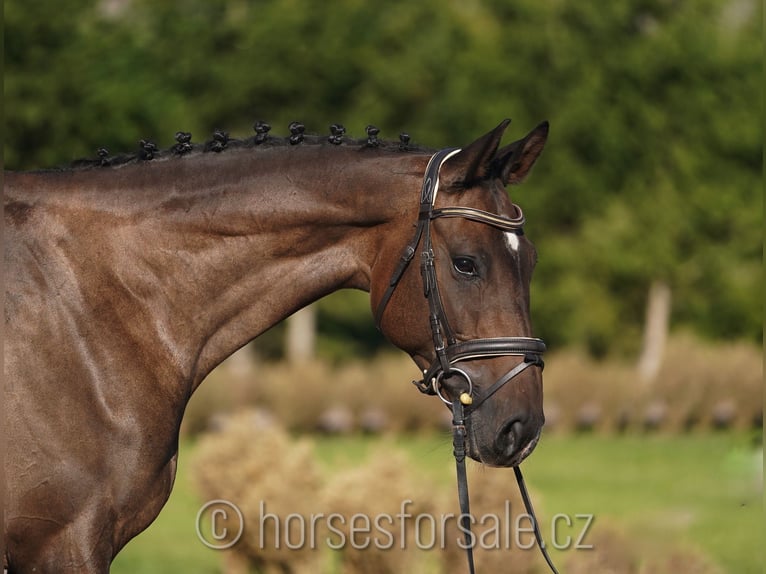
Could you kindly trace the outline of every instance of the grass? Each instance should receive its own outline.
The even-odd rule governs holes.
[[[607,521],[624,527],[631,539],[650,549],[680,542],[696,546],[716,561],[725,571],[740,574],[763,572],[763,507],[761,462],[748,434],[703,434],[694,435],[613,436],[585,435],[547,437],[539,450],[525,465],[527,483],[541,496],[544,513],[593,513],[598,521]]]
[[[525,475],[543,524],[555,514],[595,514],[594,524],[617,524],[637,546],[648,552],[679,544],[699,549],[721,566],[725,572],[744,574],[762,572],[763,507],[761,467],[751,434],[730,432],[677,435],[551,435],[544,438],[534,455],[524,464]],[[116,560],[111,571],[115,574],[169,572],[208,574],[222,571],[222,553],[207,549],[195,536],[195,517],[201,501],[193,494],[186,470],[195,445],[188,443],[182,445],[178,478],[169,503],[152,526],[128,545]],[[335,472],[364,463],[369,452],[387,439],[393,448],[405,448],[425,480],[449,487],[454,482],[450,440],[447,435],[400,436],[390,439],[354,437],[316,439],[316,451],[325,468]],[[554,558],[561,565],[565,557],[560,551]],[[515,487],[509,478],[509,489]]]

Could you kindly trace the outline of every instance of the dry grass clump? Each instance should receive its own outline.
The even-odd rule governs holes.
[[[362,466],[322,478],[310,442],[292,439],[280,427],[257,427],[262,419],[249,411],[229,418],[221,431],[203,436],[192,466],[193,477],[205,500],[222,499],[234,502],[242,512],[246,526],[244,535],[227,554],[229,570],[269,572],[318,572],[332,564],[331,571],[346,574],[392,574],[402,572],[464,572],[466,555],[456,542],[464,540],[457,527],[459,511],[454,488],[437,487],[419,476],[403,451],[390,444],[376,449]],[[501,571],[512,561],[516,573],[534,572],[537,550],[518,547],[532,544],[531,534],[519,535],[514,529],[520,515],[525,512],[510,469],[474,468],[470,477],[474,526],[479,546],[475,551],[477,566],[485,571]],[[286,516],[297,514],[307,518],[320,515],[313,545],[289,549],[284,542],[300,540],[300,533],[286,530]],[[263,511],[280,517],[279,543],[272,518],[264,518]]]
[[[336,375],[332,366],[325,362],[311,361],[296,364],[278,363],[264,365],[259,369],[258,382],[262,394],[261,399],[264,406],[273,412],[286,428],[294,431],[309,432],[316,430],[319,426],[321,416],[329,407],[345,404],[342,391],[336,383]]]
[[[228,418],[220,431],[202,437],[192,467],[192,475],[204,500],[225,499],[237,505],[244,517],[245,535],[225,554],[229,574],[250,572],[277,573],[339,572],[343,574],[391,574],[401,572],[456,574],[465,572],[464,534],[458,529],[459,508],[454,484],[447,487],[422,478],[402,450],[389,443],[372,452],[364,464],[346,471],[331,470],[322,476],[311,442],[290,437],[286,432],[257,413],[247,412]],[[511,469],[496,469],[469,464],[472,524],[475,541],[474,556],[478,571],[538,574],[546,571]],[[571,574],[669,574],[679,572],[718,574],[719,570],[704,554],[669,541],[633,537],[619,528],[596,519],[581,542],[593,548],[575,548],[570,544],[564,558],[554,557]],[[533,493],[546,542],[553,545],[551,519]],[[443,470],[454,473],[452,462]]]
[[[205,434],[201,439],[191,471],[199,491],[205,500],[224,499],[232,502],[243,512],[245,535],[226,553],[229,570],[289,573],[320,572],[327,563],[335,564],[332,572],[378,574],[418,571],[429,558],[419,549],[420,541],[430,538],[430,521],[422,522],[418,539],[417,515],[434,515],[434,492],[428,483],[421,482],[403,451],[390,445],[373,452],[365,465],[327,477],[321,477],[317,460],[309,441],[293,439],[277,425],[263,426],[264,418],[256,412],[248,411],[227,418],[219,432]],[[286,517],[300,514],[305,520],[290,522]],[[305,544],[296,547],[303,535]],[[403,512],[410,516],[398,517]]]
[[[748,343],[710,344],[681,333],[670,338],[658,376],[652,381],[641,380],[633,363],[612,359],[599,362],[574,349],[549,355],[544,376],[547,430],[569,432],[604,432],[649,431],[682,432],[696,428],[721,430],[760,427],[763,419],[762,382],[763,368],[760,350]],[[409,382],[420,374],[408,356],[401,354],[385,354],[364,362],[351,362],[335,366],[321,360],[296,364],[278,363],[258,364],[244,349],[238,360],[228,360],[208,377],[188,405],[182,429],[186,434],[196,434],[208,428],[219,413],[231,413],[244,406],[255,406],[269,412],[290,431],[338,434],[354,432],[377,433],[449,430],[450,413],[438,399],[421,395]]]
[[[359,550],[348,543],[339,552],[338,571],[344,574],[390,574],[402,572],[437,572],[441,574],[461,574],[466,571],[465,536],[458,527],[459,507],[454,487],[436,489],[432,483],[422,481],[409,469],[413,466],[400,451],[384,448],[373,455],[365,465],[330,480],[324,499],[327,511],[349,516],[357,515],[393,517],[393,523],[385,519],[378,527],[387,533],[378,537],[383,548],[378,548],[374,542]],[[517,524],[528,529],[530,525],[511,469],[494,469],[472,465],[469,471],[472,523],[476,544],[474,555],[477,571],[490,572],[512,571],[517,574],[534,574],[542,563],[532,533],[516,531]],[[351,524],[345,524],[342,530],[348,542]],[[455,472],[450,464],[444,472]]]
[[[651,400],[659,401],[667,405],[669,413],[666,429],[676,431],[689,430],[697,426],[716,429],[737,428],[744,429],[753,427],[755,418],[762,415],[762,399],[763,367],[762,356],[757,348],[746,343],[714,344],[705,343],[687,335],[678,335],[670,340],[658,377],[645,389],[645,404]]]
[[[352,419],[348,430],[374,432],[412,431],[442,428],[445,410],[440,403],[421,396],[409,382],[418,375],[417,369],[409,358],[403,355],[382,355],[368,362],[352,362],[335,367],[320,361],[293,365],[283,363],[263,366],[259,374],[263,405],[273,411],[288,429],[298,431],[314,431],[333,432],[333,420],[338,420],[340,412]],[[346,422],[337,429],[345,429]]]
[[[581,352],[573,351],[563,351],[547,358],[544,379],[545,408],[555,416],[548,416],[547,427],[554,430],[573,431],[590,431],[625,430],[636,416],[633,406],[638,392],[635,371],[630,367],[617,362],[597,362]]]
[[[211,373],[197,389],[187,405],[182,423],[181,432],[186,436],[192,436],[210,430],[211,421],[217,416],[230,413],[249,405],[254,406],[261,403],[261,394],[251,356],[250,350],[246,347],[234,354]]]
[[[702,553],[691,549],[681,547],[659,548],[648,545],[645,541],[632,536],[616,525],[595,520],[587,538],[587,545],[593,548],[575,550],[568,553],[564,570],[569,574],[665,574],[721,574],[721,570]]]
[[[335,558],[340,574],[393,574],[422,571],[423,555],[418,549],[418,545],[427,544],[429,533],[417,529],[416,516],[423,514],[434,515],[433,493],[427,488],[427,484],[420,483],[405,455],[392,447],[380,449],[370,457],[365,465],[332,477],[323,495],[323,505],[327,513],[337,513],[347,519],[342,523],[336,521],[331,525],[338,531],[329,535],[333,545],[340,546],[341,539],[345,541]],[[428,527],[428,521],[418,525]]]
[[[762,424],[762,388],[763,366],[760,351],[748,343],[714,344],[703,342],[691,336],[681,334],[670,338],[659,373],[653,381],[641,381],[633,364],[614,360],[598,362],[577,351],[564,351],[548,358],[544,379],[546,411],[553,415],[548,417],[548,428],[567,431],[623,431],[630,430],[683,432],[697,427],[717,430],[751,428]]]
[[[299,521],[285,521],[289,514],[298,514],[306,518],[320,510],[318,500],[321,487],[321,480],[312,446],[307,440],[293,440],[278,426],[259,427],[254,421],[262,420],[247,411],[228,419],[224,429],[220,432],[207,434],[201,439],[191,471],[199,491],[206,500],[224,499],[233,503],[242,511],[245,527],[244,534],[231,551],[260,572],[317,572],[320,552],[307,543],[298,545],[305,531]]]
[[[631,538],[619,528],[594,521],[591,530],[588,534],[587,545],[593,548],[577,549],[568,554],[564,570],[569,574],[590,574],[594,573],[605,574],[639,574],[640,552]]]

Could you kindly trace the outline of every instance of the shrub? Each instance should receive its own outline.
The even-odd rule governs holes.
[[[244,515],[245,536],[224,554],[229,572],[294,573],[388,574],[397,572],[464,573],[467,561],[457,521],[459,513],[455,485],[424,479],[401,449],[387,441],[371,453],[363,465],[346,470],[330,469],[322,475],[312,444],[304,439],[295,439],[256,412],[244,412],[226,419],[220,431],[202,437],[192,464],[192,477],[204,499],[224,499],[236,503]],[[536,547],[512,471],[469,464],[469,480],[474,533],[478,542],[474,554],[478,572],[512,571],[518,574],[542,574],[547,569]],[[573,550],[554,558],[569,573],[668,574],[682,571],[698,574],[718,574],[718,569],[700,551],[677,545],[674,541],[634,537],[600,518],[593,522],[584,543],[594,548]],[[312,515],[327,518],[319,521],[313,545],[296,528],[304,528]],[[538,496],[533,494],[545,536],[550,535],[545,526],[550,520]],[[445,476],[454,474],[453,462],[443,468]],[[286,542],[306,541],[299,547],[288,548]],[[332,522],[332,531],[327,525],[331,513],[341,518]],[[305,519],[291,523],[287,518],[295,514]],[[406,519],[397,517],[403,510],[410,516]],[[279,518],[265,518],[264,512]],[[340,547],[331,552],[330,544]],[[391,518],[376,522],[376,517]]]
[[[743,429],[762,426],[762,359],[759,350],[748,343],[712,344],[702,342],[689,335],[679,334],[670,339],[659,374],[654,381],[641,381],[633,364],[615,359],[597,361],[574,349],[552,353],[548,358],[544,378],[547,429],[565,432],[618,432],[633,431],[656,432],[681,432],[696,428]],[[226,362],[209,376],[188,404],[183,426],[184,433],[195,434],[207,428],[217,413],[230,413],[243,406],[257,406],[270,412],[291,432],[360,432],[377,433],[445,430],[449,428],[450,413],[438,399],[422,396],[408,382],[420,375],[410,359],[402,354],[383,354],[369,361],[348,362],[335,366],[319,361],[290,365],[286,363]]]
[[[677,335],[670,341],[658,376],[644,391],[644,402],[660,399],[669,406],[668,429],[673,430],[690,430],[696,426],[707,427],[719,427],[749,428],[762,405],[762,391],[763,369],[762,356],[756,347],[743,343],[716,344],[704,343],[689,335]]]
[[[410,463],[400,450],[384,447],[373,454],[365,465],[331,477],[323,497],[324,506],[329,512],[338,513],[349,519],[343,524],[338,526],[346,541],[335,558],[341,574],[397,574],[401,572],[417,572],[424,559],[422,553],[417,551],[416,529],[411,521],[393,518],[403,511],[414,516],[425,513],[434,514],[433,494],[426,484],[419,482]],[[363,534],[361,539],[353,540],[351,530],[356,516],[362,520],[385,517],[372,525],[372,535]],[[413,502],[403,508],[404,501]]]
[[[546,410],[554,413],[552,429],[568,431],[576,430],[616,431],[635,430],[684,432],[696,427],[718,429],[756,427],[762,419],[762,358],[758,349],[749,343],[712,344],[703,342],[689,335],[680,334],[670,338],[658,376],[652,381],[640,381],[634,365],[616,360],[596,361],[579,351],[567,350],[548,357],[544,380]]]
[[[410,382],[419,376],[417,368],[405,354],[383,354],[368,362],[349,362],[336,366],[320,361],[291,364],[285,363],[262,363],[250,358],[249,368],[234,366],[227,361],[213,371],[195,392],[187,406],[181,432],[188,436],[209,430],[218,416],[230,414],[244,407],[255,407],[272,413],[287,430],[305,433],[315,432],[340,433],[355,431],[370,433],[440,431],[450,429],[451,413],[438,399],[421,395]]]
[[[553,429],[566,431],[579,430],[591,430],[600,431],[617,429],[622,430],[638,417],[634,407],[638,391],[635,374],[632,368],[617,362],[595,361],[582,352],[570,350],[558,353],[547,358],[544,379],[545,408],[556,411],[556,423]]]
[[[241,510],[246,531],[230,552],[261,572],[300,573],[316,572],[321,558],[318,548],[305,544],[299,548],[287,548],[287,542],[298,540],[304,533],[297,531],[301,524],[283,521],[285,516],[294,513],[307,517],[318,511],[321,481],[311,443],[306,440],[293,440],[280,428],[274,425],[263,427],[253,423],[262,420],[248,412],[244,412],[228,419],[223,430],[202,436],[191,471],[200,494],[207,500],[222,499],[233,502]],[[278,522],[268,515],[280,516]]]
[[[720,574],[721,570],[701,552],[688,548],[673,545],[668,548],[658,548],[652,547],[642,540],[630,535],[618,526],[607,522],[594,521],[588,540],[588,545],[592,545],[592,549],[581,549],[569,553],[565,565],[565,571],[569,574],[656,574]]]
[[[567,556],[565,571],[570,574],[590,574],[594,573],[607,574],[638,574],[640,552],[630,537],[619,528],[595,521],[588,536],[588,544],[593,548],[576,550]]]
[[[244,407],[264,404],[255,366],[251,358],[250,350],[246,347],[233,355],[212,372],[195,391],[187,405],[182,424],[181,431],[184,436],[195,436],[210,429],[211,424],[217,416],[230,414]]]

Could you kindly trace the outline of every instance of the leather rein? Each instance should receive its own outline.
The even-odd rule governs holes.
[[[503,231],[523,235],[524,215],[520,208],[515,206],[518,216],[510,218],[469,207],[456,207],[434,208],[439,182],[439,173],[444,162],[459,152],[459,148],[448,148],[439,151],[431,157],[425,172],[421,193],[418,219],[414,236],[403,252],[375,312],[375,324],[380,328],[384,312],[398,284],[422,243],[420,267],[424,293],[429,305],[429,317],[435,356],[429,368],[425,369],[421,381],[412,381],[421,392],[431,395],[438,395],[441,400],[452,407],[453,445],[456,464],[461,526],[465,536],[465,544],[470,573],[474,574],[473,542],[465,460],[466,418],[485,401],[524,370],[532,366],[544,367],[542,356],[546,349],[542,339],[530,337],[497,337],[458,341],[448,322],[438,287],[431,236],[431,221],[441,217],[459,217],[494,227]],[[453,365],[463,361],[501,356],[521,356],[522,361],[482,392],[475,388],[469,375],[463,370]],[[531,521],[538,546],[552,572],[557,572],[546,550],[519,466],[515,466],[514,471],[524,504]],[[457,400],[449,401],[440,392],[442,381],[456,375],[466,380],[468,387]]]

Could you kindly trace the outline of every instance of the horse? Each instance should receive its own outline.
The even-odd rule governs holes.
[[[138,155],[111,157],[102,149],[98,159],[56,170],[4,173],[6,507],[4,567],[11,573],[104,573],[127,542],[149,526],[169,497],[176,470],[180,425],[187,401],[209,372],[238,349],[297,310],[342,287],[368,291],[378,327],[392,343],[410,355],[424,375],[420,388],[447,401],[478,399],[465,420],[466,449],[469,457],[489,466],[517,466],[534,448],[544,424],[540,341],[532,337],[528,292],[537,253],[522,229],[523,213],[511,200],[505,187],[523,182],[547,140],[548,124],[543,122],[518,141],[500,147],[509,119],[468,145],[442,154],[411,145],[406,135],[399,142],[378,140],[376,129],[368,129],[368,139],[354,140],[335,125],[330,137],[304,135],[302,125],[292,125],[289,140],[273,137],[258,123],[254,139],[236,141],[219,131],[210,145],[191,144],[187,133],[168,151],[144,141]],[[421,269],[409,263],[420,249]]]

